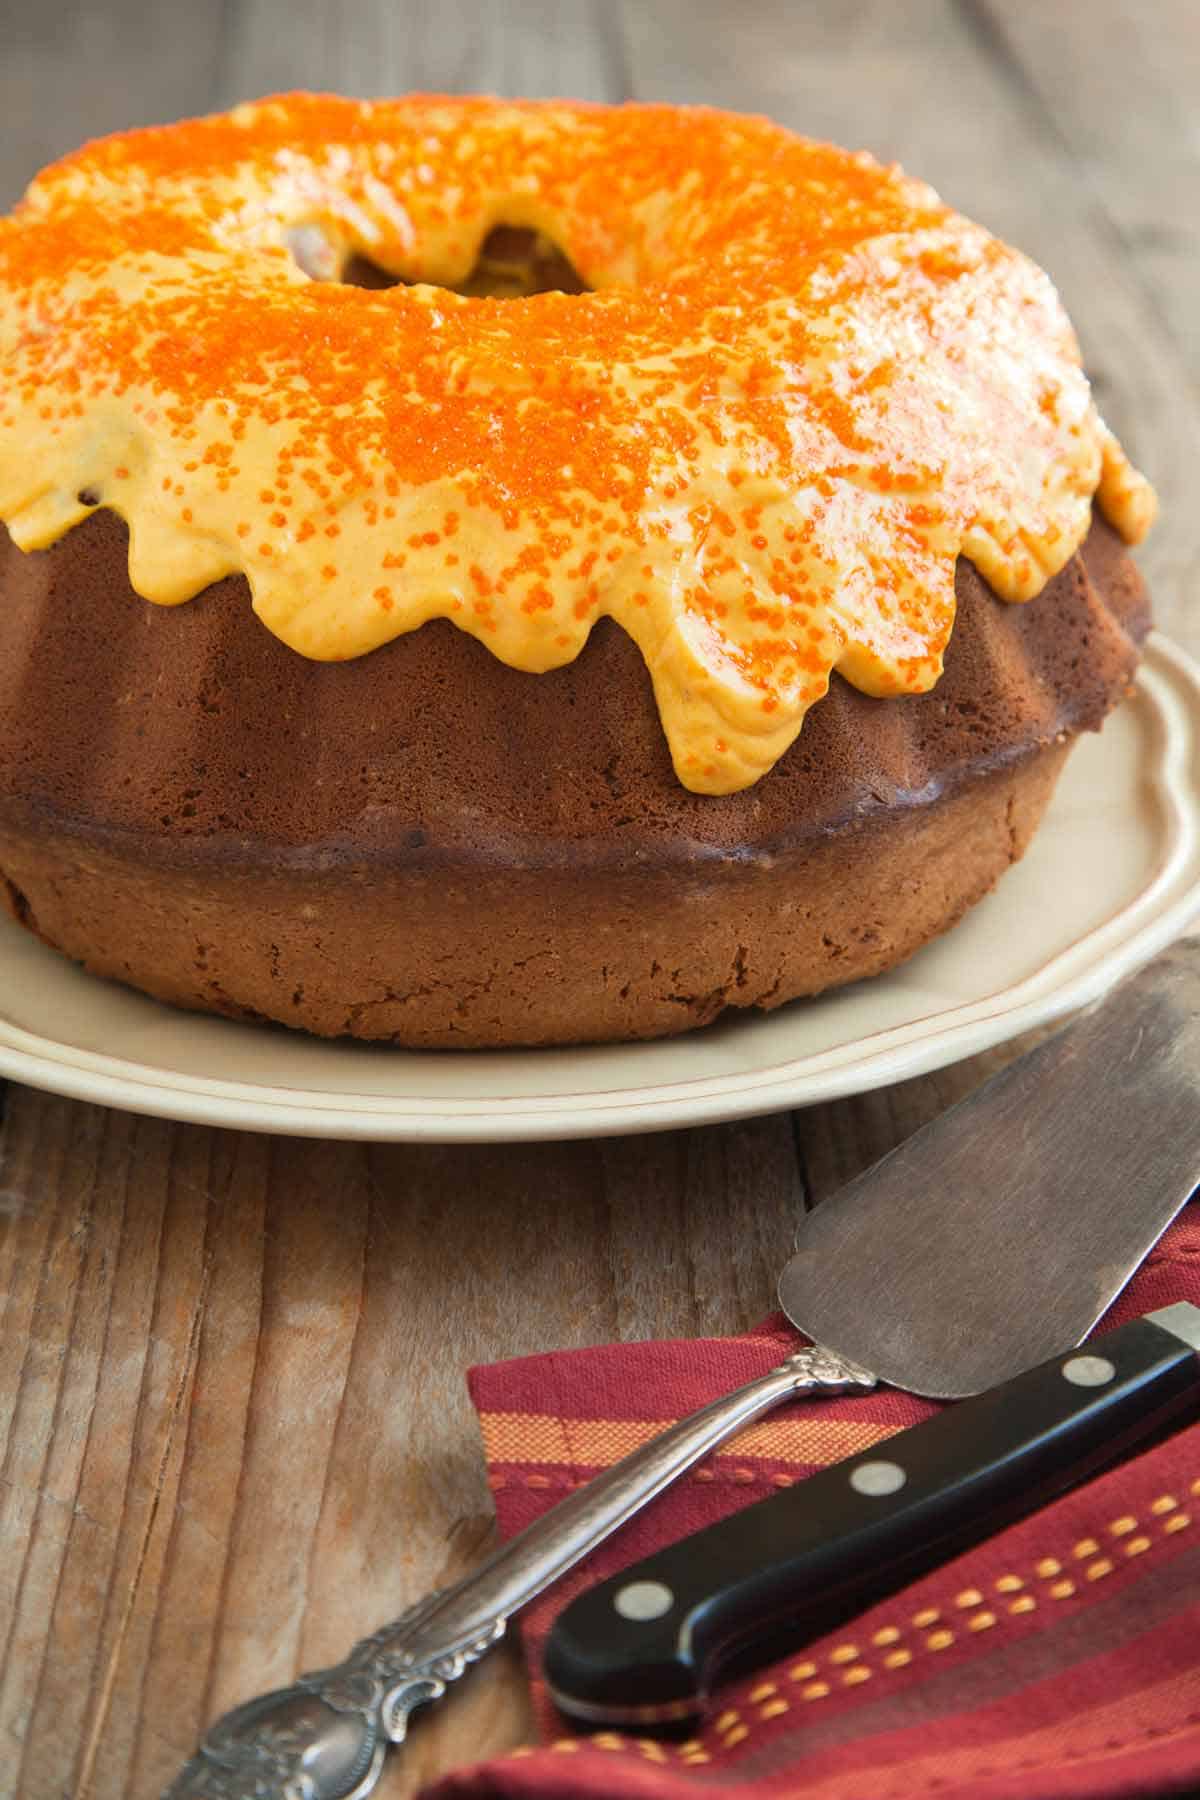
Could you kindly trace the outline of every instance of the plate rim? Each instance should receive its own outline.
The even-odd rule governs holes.
[[[200,1077],[62,1044],[0,1018],[0,1075],[71,1098],[187,1123],[343,1140],[430,1143],[548,1141],[715,1124],[844,1097],[935,1070],[1093,1003],[1200,919],[1200,872],[1186,879],[1200,844],[1200,789],[1189,765],[1200,732],[1200,664],[1156,630],[1148,639],[1136,682],[1163,736],[1156,781],[1167,808],[1167,852],[1137,895],[1019,981],[952,1006],[769,1067],[556,1095],[490,1095],[482,1100],[354,1094]],[[637,1044],[620,1049],[636,1058]]]

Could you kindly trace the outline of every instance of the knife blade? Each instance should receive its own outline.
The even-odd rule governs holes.
[[[559,1708],[589,1723],[648,1723],[695,1714],[728,1659],[766,1660],[780,1618],[805,1637],[867,1596],[876,1597],[1071,1485],[1193,1403],[1200,1378],[1200,1310],[1175,1308],[1082,1358],[1064,1355],[1085,1337],[1189,1197],[1200,1174],[1200,970],[1168,953],[1070,1028],[1013,1064],[805,1218],[778,1286],[782,1308],[818,1345],[888,1383],[932,1399],[984,1395],[889,1441],[886,1453],[850,1460],[655,1555],[576,1599],[557,1620],[547,1643],[546,1676]],[[1062,1372],[1090,1367],[1111,1371],[1090,1390]],[[1151,1339],[1175,1326],[1175,1349]],[[868,1496],[855,1482],[885,1482]]]

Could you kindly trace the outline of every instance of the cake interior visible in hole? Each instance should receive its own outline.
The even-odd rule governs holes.
[[[497,225],[484,238],[476,264],[466,279],[452,290],[468,297],[519,298],[552,291],[576,295],[589,291],[568,258],[549,238],[531,228]],[[314,280],[331,280],[368,289],[383,289],[413,283],[389,273],[364,256],[355,254],[338,270],[337,259],[319,227],[305,226],[293,229],[288,235],[288,246],[298,266]]]

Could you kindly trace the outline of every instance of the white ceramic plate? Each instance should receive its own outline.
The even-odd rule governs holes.
[[[417,1053],[339,1042],[186,1014],[88,976],[7,922],[0,923],[0,1073],[68,1096],[187,1121],[312,1136],[440,1142],[567,1138],[716,1122],[860,1092],[945,1065],[1088,1003],[1200,919],[1200,670],[1166,641],[1152,639],[1133,700],[1075,750],[1029,854],[956,929],[887,976],[764,1015],[733,1019],[678,1039],[643,1045],[517,1052]]]

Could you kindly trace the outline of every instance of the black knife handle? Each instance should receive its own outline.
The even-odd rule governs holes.
[[[580,1721],[651,1726],[695,1715],[723,1669],[751,1666],[784,1653],[1068,1488],[1141,1441],[1161,1433],[1200,1401],[1200,1310],[1183,1304],[1142,1318],[945,1411],[667,1548],[581,1594],[557,1619],[548,1641],[544,1670],[556,1705]]]

